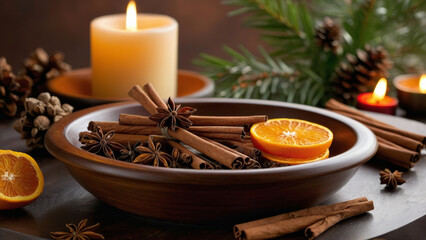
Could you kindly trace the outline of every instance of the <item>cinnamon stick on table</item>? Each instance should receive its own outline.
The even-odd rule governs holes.
[[[403,147],[378,136],[376,136],[377,139],[379,144],[379,148],[383,146],[391,149],[388,153],[387,155],[392,155],[396,158],[400,159],[400,161],[407,162],[417,163],[420,159],[420,153],[415,151],[410,150]]]
[[[250,222],[234,225],[234,231],[235,237],[241,239],[260,239],[273,238],[301,230],[308,227],[305,233],[308,237],[317,236],[330,227],[342,220],[374,209],[373,201],[369,201],[364,197],[344,202],[326,206],[318,206],[279,215]]]
[[[398,134],[411,138],[424,144],[426,144],[426,136],[411,132],[400,129],[388,124],[373,118],[355,109],[345,105],[345,104],[341,103],[334,99],[330,99],[325,105],[327,109],[334,111],[338,113],[354,119],[366,125],[367,125]]]
[[[339,102],[334,99],[330,99],[326,104],[326,108],[335,112],[341,114],[358,121],[365,125],[368,128],[376,135],[378,142],[378,150],[375,156],[377,158],[389,162],[409,170],[416,162],[420,160],[420,152],[426,141],[426,136],[415,133],[402,130],[390,125],[373,118],[357,110]]]

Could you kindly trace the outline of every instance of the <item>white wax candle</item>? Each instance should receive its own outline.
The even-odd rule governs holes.
[[[136,31],[126,30],[126,18],[125,14],[118,14],[99,17],[95,19],[91,22],[91,54],[92,76],[92,94],[97,97],[128,97],[127,93],[133,85],[137,84],[142,85],[149,82],[152,83],[162,98],[175,97],[177,89],[177,56],[178,34],[178,23],[172,18],[168,16],[155,14],[137,14],[138,29]]]

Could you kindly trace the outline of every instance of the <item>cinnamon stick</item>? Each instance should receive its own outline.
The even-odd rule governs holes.
[[[155,126],[138,126],[122,125],[117,122],[105,121],[106,122],[98,121],[91,121],[88,126],[88,130],[94,131],[98,125],[104,132],[115,131],[116,133],[129,134],[155,135],[162,135],[161,129]],[[242,127],[215,126],[200,126],[196,127],[191,127],[187,130],[197,135],[211,138],[224,139],[232,140],[241,142],[244,138],[245,134]]]
[[[391,150],[386,156],[393,158],[399,159],[400,161],[407,162],[411,162],[415,163],[419,161],[420,159],[420,153],[415,151],[412,151],[402,147],[401,146],[382,138],[378,136],[376,136],[377,139],[379,143],[379,148],[381,146],[380,145],[385,146],[389,148],[395,148],[395,150]]]
[[[258,226],[261,226],[289,219],[294,218],[302,217],[312,215],[317,215],[318,213],[331,212],[341,210],[353,204],[362,202],[366,202],[369,200],[365,197],[355,199],[351,200],[330,205],[312,207],[296,211],[282,214],[270,217],[252,221],[240,224],[234,225],[234,235],[236,238],[240,238],[244,230],[247,229]]]
[[[157,113],[157,106],[150,98],[141,88],[139,85],[136,85],[132,87],[128,93],[128,95],[137,101],[144,107],[146,111],[152,115],[153,114]]]
[[[350,217],[361,214],[374,209],[373,201],[365,201],[348,205],[343,208],[336,210],[330,211],[326,211],[314,212],[310,215],[302,216],[286,219],[268,224],[256,226],[242,230],[241,235],[241,239],[260,239],[273,238],[281,236],[290,233],[302,230],[302,229],[314,224],[319,221],[323,220],[327,218],[335,218],[337,222]]]
[[[234,134],[245,135],[244,127],[236,126],[190,126],[188,130],[189,130],[193,132],[203,132],[208,133],[206,132],[215,133],[225,133]]]
[[[155,104],[158,108],[167,109],[168,109],[167,105],[165,103],[156,91],[151,83],[148,83],[143,86],[143,90],[145,90],[147,94],[150,98]]]
[[[158,124],[157,122],[153,121],[147,116],[142,116],[129,114],[121,113],[119,117],[119,124],[122,125],[141,126],[157,126]]]
[[[251,125],[258,122],[263,122],[267,120],[267,115],[239,116],[201,116],[193,115],[188,118],[192,123],[193,126],[240,126]],[[119,123],[125,125],[156,125],[157,123],[151,120],[150,120],[148,116],[141,116],[121,113],[119,119]]]
[[[128,144],[133,145],[137,143],[137,142],[141,142],[143,143],[147,141],[148,141],[148,135],[144,135],[136,134],[138,135],[129,134],[125,134],[115,133],[111,140],[111,141],[119,143],[123,145],[123,146],[127,146]]]
[[[256,160],[257,160],[262,156],[262,152],[258,149],[248,145],[248,144],[237,141],[227,140],[223,140],[217,139],[216,141],[223,144],[252,158]]]
[[[104,132],[106,132],[113,131],[117,133],[127,134],[131,134],[152,135],[160,135],[162,134],[160,128],[159,128],[155,126],[145,126],[141,127],[137,126],[121,125],[117,122],[105,121],[106,122],[98,121],[91,121],[88,126],[88,130],[90,131],[94,131],[98,125]]]
[[[167,143],[171,146],[175,148],[178,148],[181,153],[184,153],[190,155],[192,158],[191,167],[195,169],[213,169],[214,167],[209,163],[204,160],[177,142],[172,140],[168,140]]]
[[[357,110],[339,102],[334,99],[330,99],[326,104],[326,108],[333,111],[346,116],[354,119],[366,125],[367,125],[398,134],[408,137],[426,144],[426,136],[411,132],[400,129],[388,124],[373,118]]]
[[[419,155],[418,153],[413,154],[413,153],[414,152],[403,149],[396,148],[390,145],[386,144],[382,142],[379,142],[379,146],[376,155],[377,158],[387,161],[404,168],[409,169],[413,167],[414,166],[414,162],[418,161]]]
[[[226,150],[234,153],[241,156],[244,160],[244,167],[248,169],[256,169],[261,168],[261,166],[259,162],[242,153],[237,151],[234,149],[228,147],[220,143],[210,139],[204,138],[207,141]]]
[[[194,115],[189,117],[189,119],[195,127],[196,126],[207,125],[212,126],[216,125],[227,126],[238,126],[251,125],[255,123],[267,121],[268,117],[265,115],[242,116],[198,116]]]
[[[309,226],[305,229],[305,236],[310,240],[314,239],[315,238],[325,231],[339,222],[346,219],[360,214],[374,209],[373,201],[369,201],[372,203],[366,204],[356,204],[350,207],[353,209],[346,209],[341,211],[337,214],[335,214],[328,216]]]
[[[214,144],[213,144],[198,136],[179,127],[177,127],[175,131],[168,129],[168,135],[178,140],[211,158],[220,163],[221,163],[227,167],[234,169],[239,169],[243,168],[244,164],[244,159],[239,155],[232,152],[226,150]]]
[[[218,139],[229,140],[238,141],[242,142],[245,136],[241,134],[237,134],[219,133],[199,132],[193,132],[195,134],[199,136],[206,137],[212,139]],[[193,131],[189,131],[191,132]]]
[[[414,151],[420,152],[423,146],[424,145],[420,142],[404,136],[390,132],[385,131],[374,127],[368,126],[367,126],[375,135],[381,137],[401,146]]]

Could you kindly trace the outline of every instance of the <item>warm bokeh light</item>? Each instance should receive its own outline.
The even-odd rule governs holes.
[[[387,82],[385,78],[381,78],[378,82],[374,90],[373,95],[373,100],[378,101],[379,101],[383,100],[386,94],[387,86]]]
[[[421,93],[426,93],[426,74],[422,74],[420,78],[419,84],[419,88]]]
[[[127,6],[126,17],[126,30],[135,31],[137,30],[137,14],[136,5],[134,0],[130,0]]]

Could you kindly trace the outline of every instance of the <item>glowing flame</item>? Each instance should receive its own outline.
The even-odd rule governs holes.
[[[378,101],[379,101],[383,100],[386,94],[387,86],[387,82],[385,78],[381,78],[377,84],[374,90],[373,95],[373,100]]]
[[[426,93],[426,74],[422,74],[422,76],[420,78],[419,84],[419,88],[421,93]]]
[[[136,5],[134,0],[130,0],[127,6],[126,17],[126,30],[135,31],[137,30],[137,14]]]

